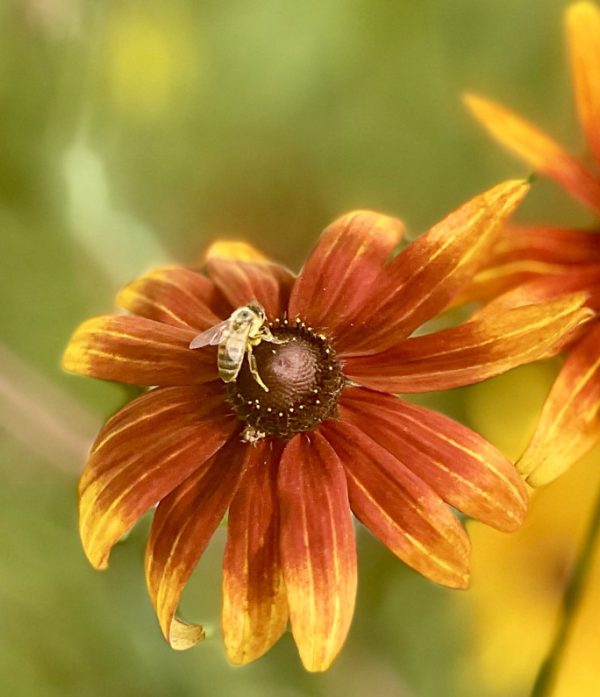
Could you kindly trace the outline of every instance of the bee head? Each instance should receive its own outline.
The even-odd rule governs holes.
[[[243,308],[239,311],[245,311],[248,316],[243,318],[249,319],[253,318],[257,316],[263,323],[266,319],[266,314],[264,309],[262,305],[256,300],[252,300]]]

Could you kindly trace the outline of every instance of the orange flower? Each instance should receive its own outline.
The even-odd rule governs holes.
[[[594,210],[600,213],[600,11],[593,3],[579,2],[568,7],[566,21],[577,107],[589,150],[589,157],[574,157],[535,127],[498,104],[474,95],[467,95],[466,102],[476,117],[496,139]],[[476,276],[472,285],[459,299],[489,300],[510,289],[515,289],[491,303],[489,312],[556,298],[575,291],[588,293],[588,305],[596,311],[600,310],[600,236],[590,232],[541,226],[520,228],[507,226],[496,243],[489,265]],[[600,437],[600,323],[594,322],[586,326],[586,335],[570,348],[569,355],[546,401],[540,421],[532,440],[517,465],[532,486],[540,486],[551,481],[587,452]]]
[[[109,419],[94,444],[80,484],[81,535],[87,556],[96,568],[106,568],[111,547],[158,501],[146,554],[146,581],[164,634],[174,648],[187,648],[202,638],[202,629],[175,618],[180,595],[193,569],[224,515],[229,512],[223,576],[223,630],[227,654],[233,663],[247,663],[267,651],[283,632],[288,619],[306,669],[325,670],[341,648],[352,618],[357,576],[352,512],[401,559],[431,580],[453,587],[467,586],[469,541],[450,505],[501,530],[516,530],[526,513],[526,493],[510,461],[477,434],[444,416],[397,399],[388,392],[420,392],[469,384],[558,351],[565,336],[589,318],[580,294],[531,308],[519,308],[427,335],[408,338],[417,327],[440,312],[474,274],[478,258],[491,243],[499,227],[526,193],[527,184],[510,181],[472,199],[390,260],[403,232],[398,220],[367,211],[350,212],[326,229],[298,277],[242,244],[217,243],[208,253],[203,274],[177,267],[157,269],[123,289],[117,301],[133,314],[90,319],[76,331],[62,359],[66,370],[152,388]],[[265,339],[253,347],[257,370],[269,391],[265,391],[244,361],[236,381],[219,380],[216,347],[188,348],[193,338],[255,299],[263,306],[277,344]]]

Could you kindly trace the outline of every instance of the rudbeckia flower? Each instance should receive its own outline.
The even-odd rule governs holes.
[[[157,504],[146,552],[146,582],[165,637],[175,649],[186,649],[203,637],[201,627],[181,622],[175,615],[184,586],[218,525],[228,513],[227,541],[224,555],[222,622],[226,652],[233,663],[249,663],[269,649],[289,624],[307,670],[325,670],[343,645],[353,615],[357,578],[353,515],[407,564],[437,583],[462,589],[468,582],[469,539],[452,506],[501,530],[516,530],[526,513],[526,493],[510,461],[476,433],[444,416],[398,399],[392,393],[438,390],[472,383],[560,350],[564,337],[589,318],[581,294],[533,307],[519,308],[423,336],[410,335],[444,308],[475,272],[478,259],[528,189],[524,182],[507,182],[472,199],[394,257],[403,226],[397,219],[364,210],[345,215],[326,229],[297,277],[241,243],[217,243],[209,250],[201,273],[178,267],[159,268],[129,285],[118,295],[118,303],[132,314],[92,318],[77,329],[62,359],[67,371],[151,388],[108,420],[94,444],[80,482],[80,527],[84,550],[95,568],[106,568],[110,550],[147,510]],[[265,340],[252,347],[262,387],[245,359],[236,380],[225,382],[219,378],[217,347],[189,348],[195,338],[249,303],[262,305],[275,343]]]
[[[466,101],[475,116],[497,140],[521,157],[539,173],[552,179],[596,212],[600,212],[600,10],[590,2],[579,2],[570,6],[565,14],[577,108],[589,150],[583,157],[575,157],[535,127],[500,105],[475,95],[467,95]],[[489,312],[554,298],[575,291],[588,293],[588,305],[596,311],[600,310],[600,237],[597,232],[540,226],[524,227],[507,226],[498,239],[487,267],[479,273],[461,299],[488,300],[510,289],[515,288],[489,305]],[[540,421],[530,444],[516,465],[533,487],[547,484],[584,455],[600,439],[600,322],[588,323],[583,336],[569,348],[568,357],[553,386],[544,406]]]

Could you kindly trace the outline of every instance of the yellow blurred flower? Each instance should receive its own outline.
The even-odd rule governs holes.
[[[192,22],[181,6],[150,8],[141,5],[137,8],[114,5],[109,14],[107,27],[104,70],[110,96],[117,108],[127,116],[137,119],[149,119],[162,118],[185,106],[197,83],[198,61],[197,42],[192,32]]]

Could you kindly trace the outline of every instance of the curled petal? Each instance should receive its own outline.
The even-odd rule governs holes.
[[[466,514],[501,530],[508,531],[517,529],[523,522],[527,509],[527,494],[514,466],[503,454],[475,432],[447,417],[425,408],[408,403],[391,396],[359,388],[344,390],[340,406],[340,412],[342,419],[368,432],[369,437],[386,449],[429,486],[445,501]]]
[[[194,351],[189,349],[189,344],[196,334],[195,330],[172,326],[141,317],[113,315],[93,318],[80,325],[70,340],[62,359],[62,366],[66,371],[141,386],[168,385],[185,385],[203,383],[215,380],[218,376],[215,350]]]
[[[525,120],[498,104],[475,95],[465,95],[465,102],[478,121],[503,145],[530,164],[534,169],[555,180],[565,189],[588,205],[596,209],[600,208],[600,182],[574,157],[567,152],[558,144]]]
[[[592,328],[570,353],[553,386],[544,406],[538,426],[531,442],[517,464],[518,468],[532,486],[541,486],[550,482],[584,455],[600,439],[600,322],[595,322]]]
[[[473,276],[488,253],[502,223],[506,220],[528,191],[528,185],[521,181],[508,181],[473,198],[407,247],[385,267],[375,290],[363,305],[363,310],[341,334],[335,343],[339,353],[348,355],[376,353],[401,341],[427,320],[439,313]]]
[[[525,363],[546,358],[560,352],[568,341],[593,315],[592,311],[582,306],[588,296],[579,293],[538,305],[515,308],[502,313],[492,312],[479,313],[478,318],[449,329],[407,339],[396,347],[372,356],[354,357],[345,360],[344,372],[346,376],[363,386],[382,391],[407,393],[446,389],[475,383],[504,372]]]
[[[170,492],[223,445],[236,427],[236,421],[224,404],[220,385],[201,387],[172,387],[153,390],[132,401],[107,422],[97,437],[80,481],[80,532],[84,549],[91,563],[98,568],[106,568],[111,548],[137,521],[151,507]]]
[[[385,262],[402,238],[404,227],[400,220],[369,211],[359,210],[346,214],[334,222],[324,231],[298,277],[291,296],[288,315],[293,319],[299,317],[311,326],[328,331],[330,337],[335,337],[336,328],[351,320],[373,290],[382,272]]]
[[[599,129],[600,117],[600,11],[592,2],[576,2],[569,7],[566,12],[566,23],[568,35],[572,70],[574,81],[576,101],[580,118],[590,148],[596,159],[600,161],[600,133]]]
[[[255,660],[271,648],[285,630],[288,617],[286,593],[281,568],[279,546],[279,504],[277,496],[277,472],[281,450],[276,441],[270,440],[260,442],[250,449],[248,462],[238,490],[231,504],[228,519],[228,529],[223,568],[223,603],[222,624],[227,655],[234,664],[243,664]]]
[[[216,314],[216,309],[222,301],[217,296],[218,292],[213,284],[207,277],[183,267],[172,266],[156,269],[134,281],[121,290],[117,297],[118,304],[135,315],[179,327],[190,328],[200,331],[216,324],[224,318]]]
[[[462,588],[468,586],[468,566],[469,540],[464,530],[449,508],[431,488],[388,451],[366,435],[363,430],[343,421],[329,420],[321,427],[323,433],[336,452],[346,471],[351,508],[360,521],[403,561],[431,580],[448,586]]]
[[[267,316],[272,319],[282,315],[288,303],[291,290],[294,280],[294,275],[284,267],[274,263],[237,261],[217,256],[210,256],[206,263],[207,272],[212,280],[235,309],[242,306],[253,300],[257,300],[265,309]]]
[[[245,466],[246,460],[252,450],[234,438],[211,459],[206,461],[169,495],[160,502],[155,513],[146,551],[146,579],[150,595],[162,630],[173,649],[188,649],[195,643],[194,638],[203,638],[198,626],[185,623],[175,617],[181,594],[188,579],[216,529],[223,518],[234,495]]]
[[[327,669],[339,651],[346,637],[353,614],[357,582],[355,541],[344,472],[337,456],[327,442],[317,433],[297,435],[286,445],[280,465],[278,484],[281,509],[281,552],[292,630],[304,667],[310,671],[322,671]]]

